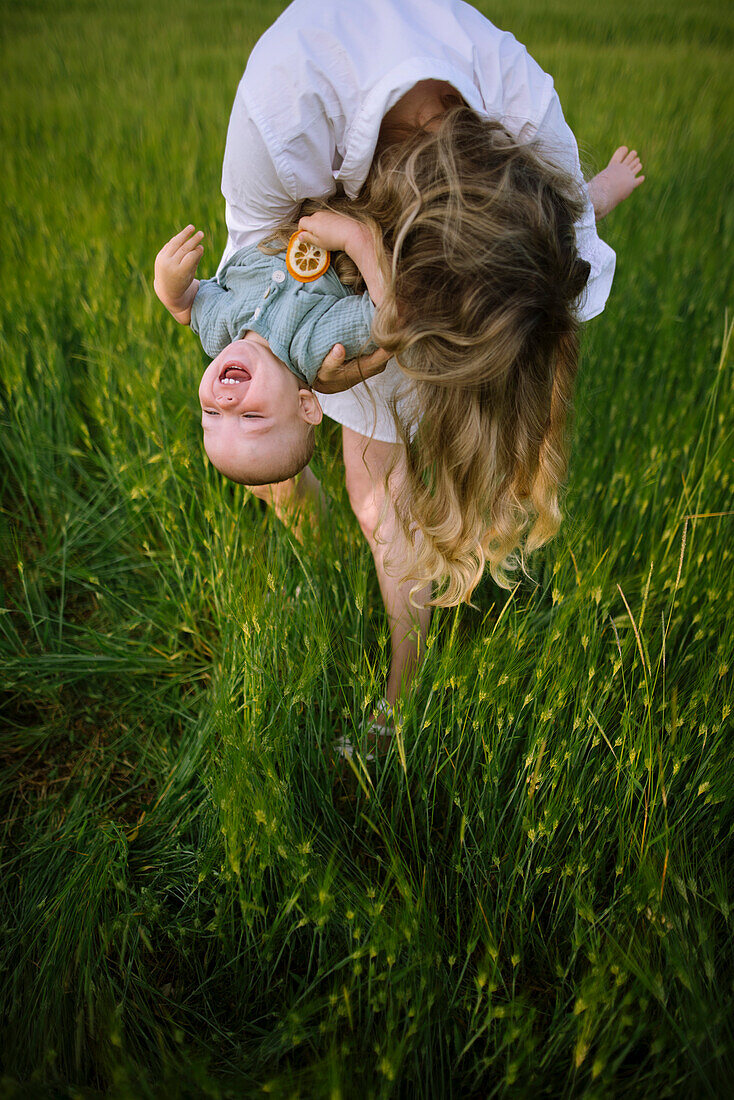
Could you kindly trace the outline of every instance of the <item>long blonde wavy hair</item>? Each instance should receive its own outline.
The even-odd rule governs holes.
[[[430,604],[448,607],[469,601],[487,566],[498,585],[509,588],[513,571],[525,568],[525,556],[555,535],[561,522],[559,496],[568,463],[567,427],[578,360],[576,301],[588,279],[589,265],[578,257],[574,226],[585,205],[578,183],[552,161],[538,141],[517,143],[500,124],[462,105],[448,111],[434,131],[418,130],[404,140],[378,151],[367,179],[356,201],[331,200],[327,205],[379,227],[376,238],[384,249],[392,276],[371,328],[374,342],[394,355],[407,379],[390,403],[405,459],[398,488],[387,494],[379,522],[383,523],[392,498],[400,531],[414,551],[410,571],[401,581],[412,580],[411,597],[429,581],[439,585]],[[355,278],[344,263],[338,273],[346,282]]]

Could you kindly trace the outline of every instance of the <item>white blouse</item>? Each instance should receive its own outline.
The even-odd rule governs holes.
[[[292,214],[303,199],[331,196],[340,184],[349,198],[357,195],[372,162],[382,117],[419,80],[435,78],[452,84],[472,108],[500,121],[513,136],[525,138],[536,134],[561,164],[582,180],[576,139],[565,121],[551,76],[544,72],[510,33],[501,31],[467,3],[449,0],[294,0],[255,45],[236,94],[227,135],[222,181],[229,237],[222,263],[239,247],[255,243]],[[616,255],[598,236],[591,201],[576,227],[579,254],[591,264],[591,275],[578,312],[584,321],[602,312],[612,284]]]
[[[229,238],[219,268],[238,248],[258,242],[281,222],[291,219],[304,198],[326,198],[342,188],[348,197],[355,197],[369,172],[384,114],[418,81],[431,78],[449,82],[472,108],[501,122],[512,135],[525,140],[537,135],[553,158],[583,183],[576,140],[564,118],[551,76],[543,71],[511,34],[498,29],[469,4],[456,0],[294,0],[255,45],[237,91],[229,122],[222,178]],[[340,395],[318,395],[326,414],[368,436],[392,442],[396,436],[385,402],[401,378],[393,360],[383,374]],[[594,210],[589,199],[576,228],[578,253],[591,264],[590,278],[577,306],[580,319],[588,320],[602,312],[611,288],[616,254],[597,236]],[[378,402],[377,415],[366,393],[367,387]]]

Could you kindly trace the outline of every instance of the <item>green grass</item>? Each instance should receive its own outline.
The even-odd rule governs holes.
[[[192,334],[176,327],[152,294],[152,259],[163,240],[188,219],[208,230],[207,275],[225,242],[219,175],[230,104],[249,49],[280,6],[244,0],[34,3],[0,5],[0,45],[2,466],[0,663],[2,667],[1,1094],[18,1097],[274,1097],[723,1096],[734,1069],[732,910],[734,595],[732,368],[725,337],[732,296],[731,78],[733,17],[714,2],[605,1],[601,9],[563,0],[513,0],[500,18],[551,72],[590,168],[624,140],[642,151],[648,181],[602,228],[619,261],[609,308],[585,330],[566,525],[511,599],[484,580],[471,608],[435,614],[425,664],[401,721],[400,751],[352,801],[340,800],[321,753],[334,735],[354,730],[385,682],[386,626],[370,555],[347,504],[336,425],[322,429],[315,464],[334,502],[326,540],[300,546],[240,488],[224,483],[204,462],[193,408],[203,354]]]

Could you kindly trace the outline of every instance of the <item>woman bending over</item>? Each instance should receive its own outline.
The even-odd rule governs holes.
[[[349,2],[296,0],[256,45],[239,88],[230,121],[223,175],[229,238],[223,261],[237,248],[260,239],[296,216],[304,199],[320,199],[381,230],[389,279],[371,331],[384,352],[346,366],[338,346],[326,360],[315,384],[324,412],[343,424],[343,449],[349,499],[371,548],[390,625],[393,656],[385,695],[390,705],[407,685],[426,638],[431,603],[447,607],[469,599],[486,566],[503,585],[528,552],[549,539],[560,523],[558,495],[567,464],[566,423],[577,366],[577,325],[602,311],[614,276],[614,253],[597,237],[595,223],[642,182],[639,159],[622,147],[588,187],[581,176],[575,139],[566,124],[551,80],[512,36],[500,31],[467,4],[429,0]],[[308,468],[295,480],[255,490],[284,516],[321,495],[318,483]],[[330,225],[318,220],[301,222],[304,234],[328,247]]]

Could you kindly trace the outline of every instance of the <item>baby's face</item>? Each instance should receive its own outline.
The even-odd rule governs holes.
[[[229,345],[204,371],[199,388],[205,449],[210,460],[225,475],[244,484],[261,484],[275,479],[271,474],[282,466],[284,448],[295,446],[323,416],[316,396],[273,353],[265,340],[256,333],[248,332],[244,338]]]

